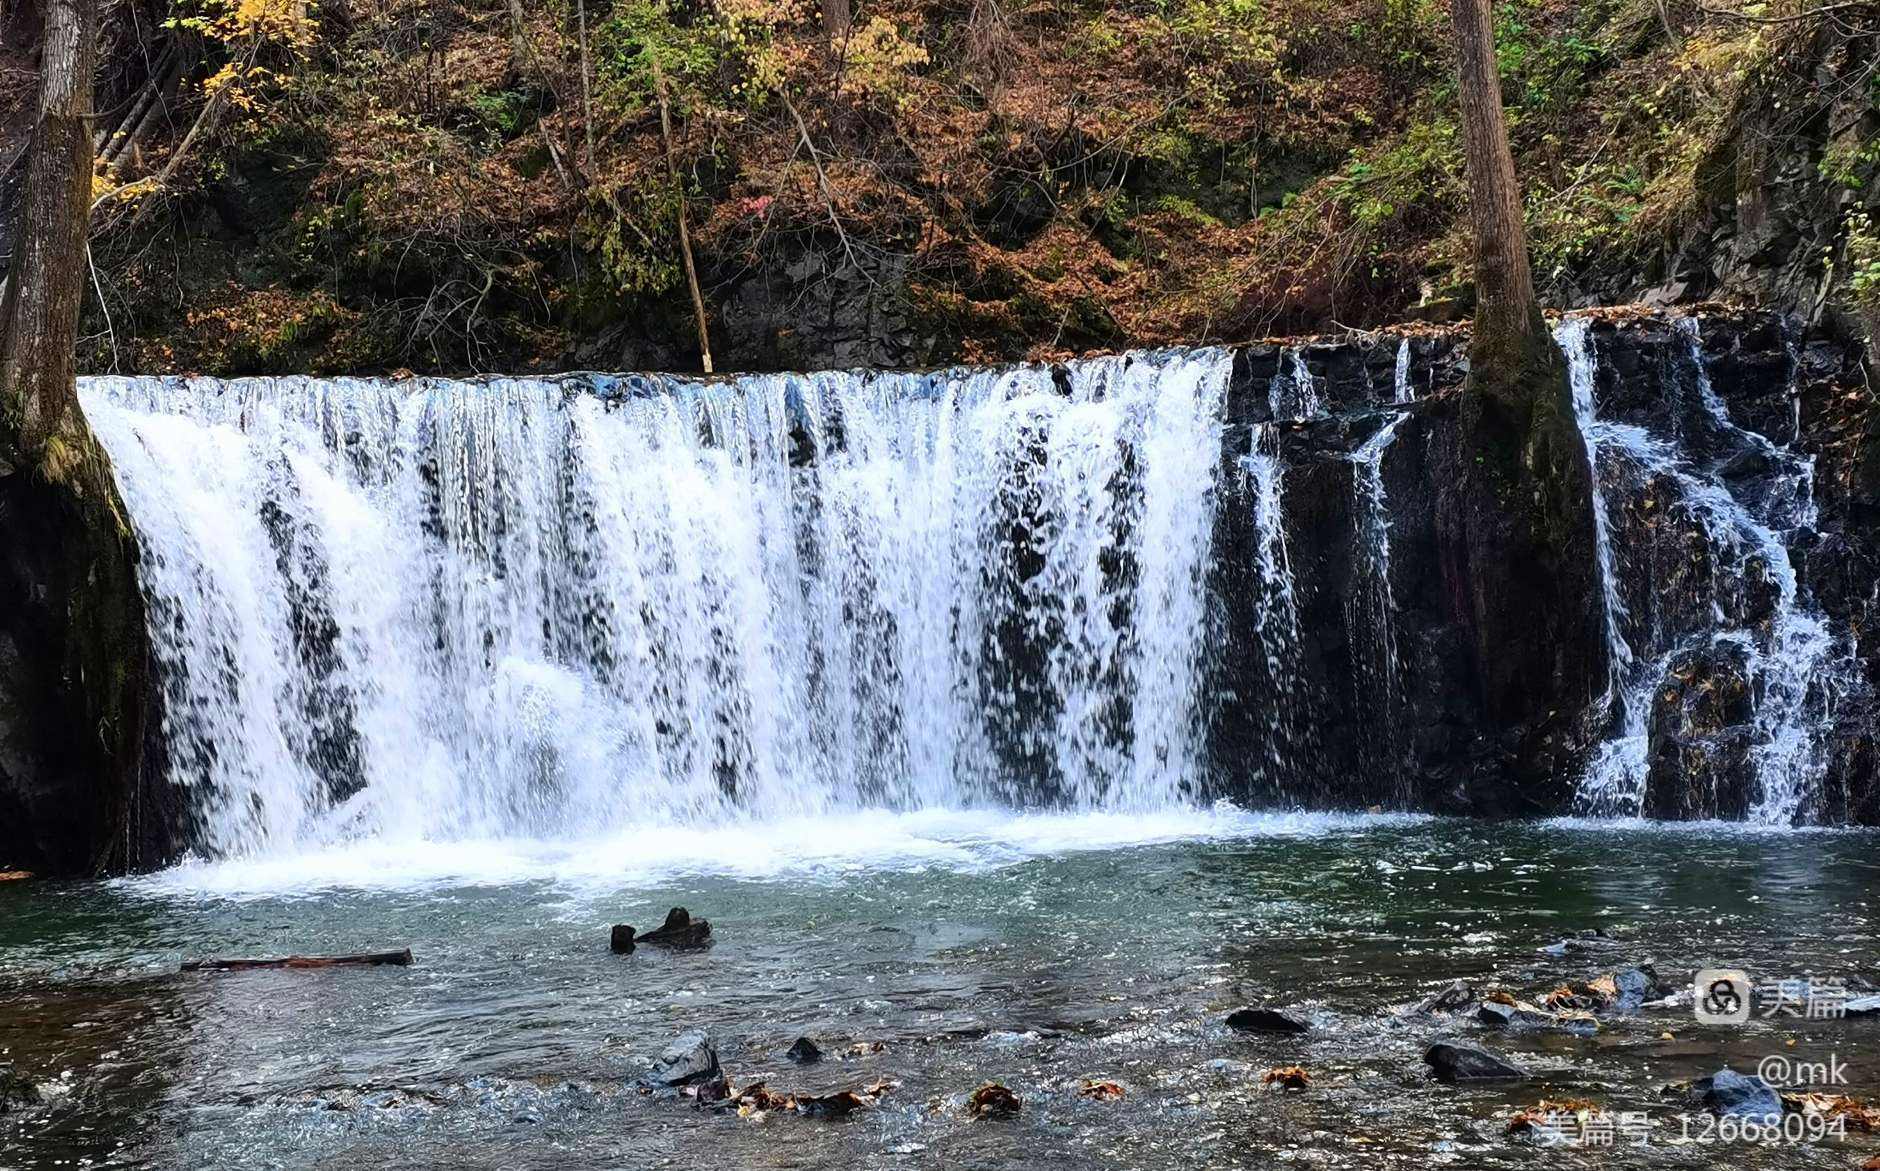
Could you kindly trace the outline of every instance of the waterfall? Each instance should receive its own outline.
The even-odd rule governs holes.
[[[1229,354],[1203,349],[1099,359],[1052,369],[687,379],[449,380],[93,378],[82,385],[85,408],[112,456],[139,536],[172,777],[192,794],[199,850],[226,857],[359,837],[583,836],[625,825],[810,814],[856,805],[908,809],[990,802],[1140,809],[1183,799],[1196,787],[1206,599]]]
[[[1318,381],[1309,368],[1300,349],[1290,348],[1283,353],[1281,371],[1272,382],[1269,392],[1270,407],[1274,419],[1301,421],[1317,417],[1325,413],[1325,405]]]
[[[1568,359],[1575,407],[1595,470],[1595,534],[1613,676],[1609,697],[1610,731],[1580,783],[1576,804],[1594,815],[1639,815],[1647,809],[1653,696],[1681,663],[1687,675],[1737,663],[1749,689],[1746,770],[1752,785],[1745,817],[1768,824],[1790,824],[1808,816],[1828,763],[1823,736],[1837,706],[1859,683],[1850,646],[1804,598],[1788,546],[1795,535],[1814,526],[1813,459],[1736,425],[1712,385],[1696,321],[1686,318],[1678,323],[1693,403],[1672,402],[1668,439],[1642,426],[1598,419],[1593,394],[1594,354],[1584,321],[1566,321],[1557,334]],[[1708,597],[1652,599],[1663,587],[1646,578],[1637,580],[1616,553],[1610,500],[1620,496],[1656,511],[1651,494],[1669,495],[1677,516],[1650,523],[1690,534],[1704,550]],[[1646,551],[1662,538],[1648,526],[1626,542]],[[1653,612],[1634,616],[1624,600],[1629,596],[1652,602]],[[1669,554],[1681,564],[1691,561],[1683,546],[1673,544]],[[1760,469],[1755,476],[1726,474],[1744,468]]]
[[[1395,358],[1393,384],[1394,388],[1393,401],[1399,404],[1406,404],[1415,400],[1414,389],[1410,381],[1411,351],[1410,337],[1406,336],[1400,339]]]
[[[1357,580],[1348,600],[1348,625],[1354,635],[1354,682],[1368,681],[1369,698],[1387,735],[1395,732],[1400,704],[1401,675],[1396,638],[1397,605],[1391,581],[1390,518],[1388,495],[1383,475],[1383,462],[1407,413],[1394,414],[1351,455]],[[1369,642],[1369,658],[1355,649],[1358,642]],[[1368,628],[1370,639],[1361,639],[1361,632]]]
[[[1569,318],[1561,322],[1554,333],[1566,359],[1573,407],[1593,471],[1592,500],[1597,570],[1602,589],[1602,618],[1609,668],[1605,704],[1610,722],[1608,735],[1600,743],[1579,786],[1576,802],[1587,813],[1604,816],[1637,814],[1644,805],[1648,760],[1648,721],[1651,697],[1663,669],[1640,669],[1624,630],[1627,611],[1613,554],[1611,515],[1605,481],[1612,473],[1601,465],[1602,446],[1609,449],[1620,436],[1597,418],[1594,385],[1597,359],[1587,319]]]

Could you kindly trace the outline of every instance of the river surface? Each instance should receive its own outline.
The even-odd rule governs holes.
[[[576,846],[506,842],[365,846],[280,860],[212,863],[109,884],[0,883],[0,1059],[39,1082],[47,1104],[0,1117],[0,1167],[427,1167],[1024,1168],[1697,1166],[1856,1167],[1880,1147],[1869,1134],[1809,1147],[1681,1142],[1685,1104],[1662,1087],[1730,1065],[1750,1073],[1767,1054],[1845,1063],[1845,1093],[1880,1095],[1880,1020],[1753,1020],[1746,1026],[1698,1026],[1688,1005],[1607,1021],[1598,1036],[1497,1033],[1463,1019],[1399,1017],[1396,1011],[1456,977],[1529,995],[1646,960],[1676,983],[1700,967],[1741,967],[1757,977],[1836,976],[1857,987],[1880,977],[1876,913],[1880,860],[1873,834],[1609,823],[1488,824],[1423,818],[1254,815],[1228,810],[1157,815],[887,814],[622,835]],[[876,1107],[837,1121],[774,1112],[746,1119],[631,1084],[663,1047],[689,1028],[712,1033],[731,1081],[814,1093],[898,1080]],[[1507,1136],[1509,1111],[1542,1099],[1579,1098],[1652,1118],[1645,1146],[1540,1148]],[[1429,1081],[1420,1054],[1439,1036],[1485,1045],[1537,1071],[1524,1085],[1458,1089]],[[405,946],[413,967],[179,974],[184,957],[365,951]],[[716,945],[702,952],[609,953],[609,924],[653,925],[674,904],[711,919]],[[1304,1037],[1240,1035],[1222,1023],[1231,1008],[1263,1002],[1311,1022]],[[970,1120],[965,1097],[994,1079],[1023,1099],[1016,1119]],[[1298,1094],[1261,1087],[1268,1068],[1298,1064],[1314,1079]],[[797,1036],[813,1037],[830,1058],[799,1069],[782,1056]],[[1101,1101],[1079,1092],[1086,1077],[1118,1082],[1125,1096]],[[1591,928],[1608,935],[1554,956],[1539,949]]]

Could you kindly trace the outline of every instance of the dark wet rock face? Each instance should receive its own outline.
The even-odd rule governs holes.
[[[1529,1077],[1527,1071],[1483,1049],[1445,1042],[1432,1045],[1425,1053],[1424,1060],[1437,1080],[1447,1083],[1490,1081],[1520,1081]]]
[[[1880,637],[1871,582],[1880,576],[1880,476],[1864,475],[1868,409],[1857,346],[1801,336],[1768,313],[1738,312],[1703,317],[1694,332],[1673,316],[1589,321],[1600,465],[1625,653],[1620,672],[1638,724],[1608,696],[1604,676],[1561,699],[1552,719],[1516,724],[1482,692],[1466,526],[1468,453],[1456,446],[1464,366],[1460,337],[1413,338],[1404,351],[1410,403],[1393,400],[1395,337],[1290,351],[1256,346],[1240,354],[1228,403],[1226,501],[1217,524],[1212,579],[1223,610],[1221,647],[1210,663],[1215,693],[1253,699],[1213,714],[1209,739],[1221,796],[1348,807],[1378,805],[1489,815],[1634,814],[1681,819],[1783,815],[1806,823],[1880,820],[1874,686],[1880,679]],[[1260,571],[1258,487],[1242,461],[1262,449],[1278,463],[1296,640],[1275,657],[1259,638],[1261,607],[1274,593]],[[1614,804],[1589,803],[1581,783],[1608,745],[1634,738],[1638,788]],[[1269,401],[1296,358],[1312,374],[1324,414],[1299,423]],[[1382,494],[1388,523],[1388,604],[1377,604],[1366,550],[1367,510]],[[1568,670],[1548,652],[1508,642],[1501,664],[1522,676],[1589,677],[1583,663]],[[1396,419],[1368,486],[1363,452]],[[1811,668],[1784,673],[1823,647]]]

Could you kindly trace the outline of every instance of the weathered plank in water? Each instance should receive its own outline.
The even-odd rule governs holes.
[[[411,950],[406,948],[398,951],[332,956],[292,956],[276,958],[221,958],[187,961],[182,964],[182,971],[322,968],[340,966],[374,966],[387,965],[408,966],[414,961]]]

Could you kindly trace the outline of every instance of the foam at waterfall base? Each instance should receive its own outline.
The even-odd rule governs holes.
[[[901,811],[863,810],[832,816],[768,821],[738,820],[712,825],[651,825],[585,841],[509,839],[448,841],[372,840],[279,856],[192,862],[126,883],[153,893],[218,898],[271,897],[345,889],[415,889],[545,882],[578,893],[598,894],[694,876],[716,876],[753,880],[831,881],[870,871],[936,869],[979,873],[1043,856],[1184,841],[1314,836],[1365,832],[1428,820],[1425,815],[1246,811],[1224,802],[1210,808],[1177,806],[1145,812],[1096,811],[1023,813],[997,809]]]

